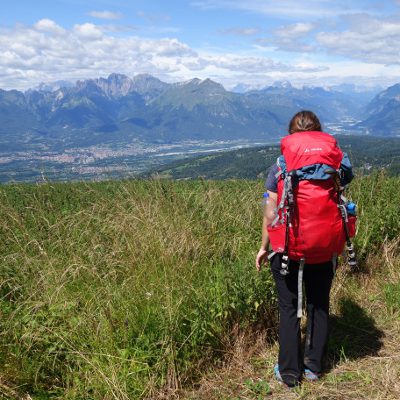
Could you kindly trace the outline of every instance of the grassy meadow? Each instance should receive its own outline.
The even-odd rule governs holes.
[[[84,183],[55,183],[8,185],[0,186],[0,392],[3,398],[39,399],[131,399],[162,398],[258,399],[270,393],[269,368],[275,361],[277,314],[274,287],[268,268],[258,274],[253,263],[260,244],[262,182],[246,180],[208,181],[174,181],[153,179]],[[364,317],[362,329],[371,331],[376,317],[393,327],[400,315],[399,211],[400,197],[400,179],[378,173],[356,179],[348,193],[359,205],[359,221],[356,247],[360,261],[357,271],[350,271],[343,264],[333,289],[333,319],[342,317],[336,327],[348,317],[350,322]],[[368,343],[354,343],[344,329],[337,329],[331,340],[331,357],[332,363],[353,361],[354,348],[368,348]],[[221,384],[219,380],[234,372],[227,366],[234,360],[239,340],[246,342],[248,357],[242,357],[255,374],[247,376],[245,367]],[[295,396],[311,399],[314,392],[306,387]],[[350,380],[329,382],[329,372],[324,386],[346,385]],[[248,359],[257,346],[259,355]]]

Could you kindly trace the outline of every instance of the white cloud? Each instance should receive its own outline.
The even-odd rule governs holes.
[[[315,49],[315,47],[310,40],[307,41],[306,39],[312,31],[316,29],[317,25],[312,23],[297,23],[295,24],[287,25],[274,30],[272,36],[268,38],[259,38],[257,41],[258,45],[266,47],[272,46],[278,50],[309,53]]]
[[[294,71],[304,72],[309,73],[323,72],[331,70],[330,66],[315,65],[311,63],[307,62],[299,62],[294,64]]]
[[[340,56],[350,60],[357,60],[366,63],[386,65],[400,64],[400,19],[396,16],[388,16],[382,17],[374,16],[363,13],[341,15],[339,19],[334,20],[330,25],[320,23],[303,22],[279,27],[271,32],[270,37],[258,38],[256,42],[260,47],[281,51],[325,55],[332,57]]]
[[[113,72],[125,73],[131,76],[138,73],[149,73],[157,75],[175,72],[181,68],[181,58],[194,58],[198,55],[187,45],[174,38],[154,39],[147,39],[127,34],[123,36],[115,36],[96,25],[88,23],[76,25],[70,30],[61,29],[51,20],[41,20],[32,27],[28,27],[19,25],[10,29],[0,29],[0,51],[2,55],[0,59],[0,87],[9,89],[13,88],[24,89],[34,86],[42,81],[52,81],[61,79],[74,80],[106,75]]]
[[[166,22],[170,21],[171,17],[169,15],[165,14],[150,14],[143,11],[139,11],[135,14],[139,17],[143,19],[147,22],[151,24],[157,24],[161,22]]]
[[[389,65],[392,64],[400,64],[400,20],[392,18],[374,18],[365,14],[351,16],[345,17],[351,28],[338,32],[321,32],[316,35],[316,39],[320,46],[328,52],[369,63]]]
[[[287,71],[292,70],[292,67],[279,62],[276,62],[268,58],[262,57],[249,57],[225,56],[213,61],[215,65],[219,67],[233,71],[240,71],[249,73],[253,73],[260,72],[265,73],[273,71]]]
[[[296,52],[305,53],[309,53],[316,49],[312,44],[308,44],[298,39],[293,39],[289,37],[285,37],[287,38],[261,39],[257,40],[257,43],[261,46],[267,48],[273,46],[273,49],[284,51]]]
[[[190,70],[195,71],[199,71],[208,70],[214,68],[220,71],[221,75],[223,75],[223,71],[231,73],[265,74],[273,72],[282,72],[286,73],[291,72],[300,72],[307,73],[325,71],[330,68],[326,66],[319,66],[304,62],[294,63],[290,65],[275,61],[267,57],[247,56],[240,56],[233,54],[225,54],[221,55],[205,55],[184,61],[181,63]]]
[[[265,73],[278,70],[281,71],[286,71],[291,70],[291,67],[282,63],[276,62],[268,58],[262,57],[247,57],[243,56],[239,57],[232,54],[233,55],[228,55],[209,57],[207,59],[208,63],[217,67],[231,71],[252,73],[261,72]]]
[[[103,37],[103,33],[101,29],[99,29],[96,25],[89,23],[85,23],[80,25],[78,24],[74,25],[74,30],[77,35],[83,39],[92,40],[97,40],[102,38]]]
[[[301,17],[314,18],[319,19],[325,17],[329,17],[341,14],[343,11],[345,2],[341,1],[334,2],[325,0],[308,0],[307,4],[294,0],[249,0],[245,1],[229,0],[199,0],[191,2],[193,6],[203,9],[233,9],[271,16],[271,15],[280,16],[289,19]]]
[[[54,34],[61,35],[65,33],[65,29],[58,25],[53,21],[49,19],[40,19],[34,26],[35,29],[39,31],[46,32]]]
[[[239,79],[261,85],[270,80],[289,80],[294,81],[325,82],[334,75],[340,80],[358,74],[366,79],[375,76],[386,77],[400,75],[399,68],[383,66],[397,56],[389,53],[396,49],[399,56],[400,30],[396,21],[386,19],[384,25],[364,25],[365,20],[359,16],[348,22],[350,28],[341,32],[320,32],[317,37],[319,45],[332,53],[345,55],[349,61],[351,57],[364,60],[363,61],[329,62],[311,53],[304,55],[291,54],[285,62],[274,58],[274,50],[252,48],[246,52],[227,52],[220,49],[194,49],[174,37],[157,39],[143,38],[129,31],[115,33],[105,26],[88,23],[76,25],[70,29],[65,29],[50,20],[41,20],[29,27],[20,25],[10,28],[0,28],[0,88],[11,89],[26,89],[42,82],[54,81],[62,79],[71,81],[108,75],[113,72],[123,73],[132,76],[139,73],[148,73],[168,81],[185,80],[197,76],[201,78],[210,77],[224,84],[233,86]],[[296,51],[307,50],[309,35],[314,33],[312,24],[290,24],[283,32],[275,31],[274,47],[279,39],[281,45],[297,45]],[[367,64],[363,62],[366,57],[372,60],[375,56],[375,64]],[[295,42],[296,34],[303,40]]]
[[[298,23],[290,25],[281,27],[275,30],[275,34],[280,37],[285,38],[296,38],[301,37],[309,33],[316,28],[316,25],[311,23]]]
[[[268,57],[225,53],[211,53],[205,50],[200,54],[186,44],[175,38],[152,39],[139,37],[127,32],[123,35],[115,35],[102,26],[90,23],[78,24],[71,29],[63,29],[52,20],[42,20],[30,27],[20,25],[7,29],[0,29],[0,51],[2,55],[0,59],[0,87],[24,89],[35,86],[42,81],[73,80],[103,76],[113,72],[125,73],[130,76],[140,73],[148,73],[171,80],[182,77],[189,80],[195,74],[205,77],[219,74],[221,82],[236,74],[266,74],[272,72],[309,72],[317,70],[318,66],[307,68],[303,66],[290,65],[275,61]]]
[[[92,11],[87,14],[95,18],[109,20],[117,20],[121,18],[122,16],[121,14],[117,12],[105,11]]]
[[[220,33],[224,34],[242,36],[252,36],[257,34],[262,30],[259,28],[246,28],[232,27],[234,28],[223,29],[219,31]]]

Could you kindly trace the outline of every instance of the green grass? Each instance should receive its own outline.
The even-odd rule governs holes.
[[[270,309],[275,300],[271,280],[267,273],[258,276],[253,266],[253,251],[258,242],[259,214],[253,212],[257,207],[257,191],[251,192],[249,184],[232,182],[217,185],[211,182],[179,183],[152,181],[129,181],[109,183],[6,186],[1,188],[0,218],[3,222],[1,229],[2,356],[8,360],[2,373],[20,384],[27,392],[52,391],[63,398],[102,398],[111,393],[114,398],[140,397],[162,386],[176,386],[196,376],[199,366],[224,356],[224,352],[229,350],[232,330],[237,323],[244,329],[256,324],[271,325],[274,313]]]
[[[385,242],[396,240],[400,235],[400,225],[398,215],[398,209],[400,202],[400,181],[398,177],[389,177],[383,172],[375,172],[370,176],[359,179],[355,179],[351,186],[348,195],[358,204],[358,222],[357,235],[355,241],[357,248],[359,257],[365,259],[367,255],[376,252]]]
[[[384,292],[386,304],[391,313],[395,313],[400,311],[400,282],[396,283],[390,283],[386,284],[384,288]]]
[[[32,398],[93,399],[126,399],[150,397],[164,388],[176,389],[196,381],[204,369],[229,355],[238,332],[276,328],[276,299],[271,277],[267,270],[257,274],[254,265],[255,254],[260,244],[262,183],[253,181],[194,181],[133,180],[114,182],[0,186],[0,319],[1,323],[0,350],[0,375],[3,381],[20,393],[29,393]],[[399,200],[399,179],[377,174],[357,180],[350,195],[358,202],[361,217],[356,244],[362,260],[388,240],[398,237],[400,230],[396,217]],[[252,382],[249,387],[255,396],[266,394],[268,386]]]
[[[265,380],[254,381],[251,379],[249,379],[244,382],[246,388],[250,391],[251,395],[254,399],[261,400],[265,398],[265,396],[271,395],[271,391],[270,386]]]

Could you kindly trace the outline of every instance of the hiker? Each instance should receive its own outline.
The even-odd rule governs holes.
[[[328,341],[329,296],[337,260],[337,255],[341,253],[345,243],[349,243],[348,231],[344,232],[345,221],[338,206],[339,188],[350,182],[353,177],[350,163],[346,155],[341,152],[332,136],[323,132],[317,116],[312,111],[301,111],[291,118],[288,129],[289,135],[281,140],[282,155],[276,164],[271,167],[266,180],[267,197],[268,201],[264,211],[261,247],[256,257],[256,267],[259,271],[269,257],[271,268],[277,291],[280,318],[279,325],[279,351],[278,364],[273,368],[276,378],[290,387],[297,386],[302,379],[317,380],[321,374]],[[303,282],[305,287],[307,323],[304,354],[301,350],[300,320],[302,312]],[[284,180],[292,171],[296,173],[288,180]],[[268,257],[270,244],[275,251]],[[291,194],[293,204],[289,206]],[[312,222],[320,216],[322,220]]]

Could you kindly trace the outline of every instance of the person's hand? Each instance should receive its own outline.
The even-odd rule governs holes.
[[[259,272],[261,270],[262,264],[264,264],[265,263],[268,256],[268,252],[266,249],[262,248],[261,248],[258,253],[256,257],[256,268]]]

